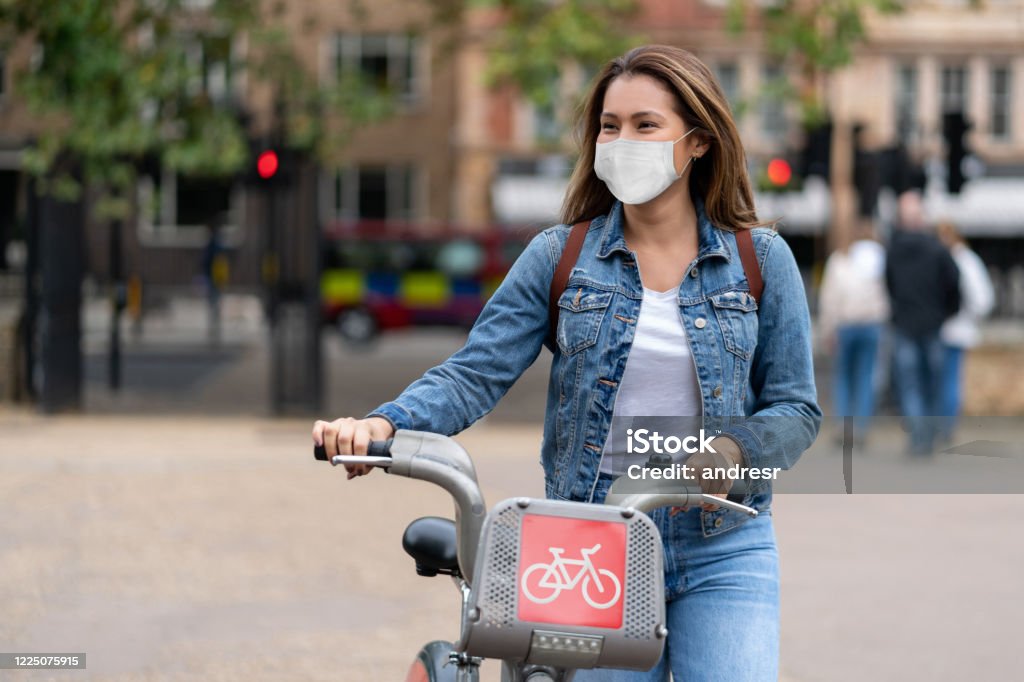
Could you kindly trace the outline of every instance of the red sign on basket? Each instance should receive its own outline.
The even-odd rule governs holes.
[[[521,549],[518,578],[518,619],[524,621],[618,629],[622,623],[624,595],[626,552],[626,527],[624,523],[592,521],[533,514],[522,518]]]

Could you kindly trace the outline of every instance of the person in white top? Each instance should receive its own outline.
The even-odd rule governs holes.
[[[875,396],[874,377],[880,339],[883,326],[889,315],[889,303],[884,281],[885,249],[875,238],[870,225],[861,225],[846,249],[837,249],[827,260],[819,293],[819,325],[822,338],[828,348],[833,349],[835,360],[833,378],[833,414],[837,416],[854,416],[854,438],[862,442],[866,437],[869,421],[874,412]]]
[[[940,331],[940,337],[944,347],[944,359],[940,384],[942,416],[946,417],[939,435],[947,441],[952,439],[958,417],[962,409],[962,386],[963,362],[966,351],[978,345],[980,338],[979,322],[992,311],[994,304],[994,290],[984,262],[968,245],[951,222],[941,222],[937,229],[939,238],[950,251],[960,273],[961,306],[957,314],[945,321]]]

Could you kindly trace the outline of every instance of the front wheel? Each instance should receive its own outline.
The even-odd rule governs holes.
[[[336,324],[339,332],[344,339],[351,344],[364,347],[376,338],[378,329],[376,321],[369,311],[363,308],[352,308],[339,314]]]
[[[455,682],[458,667],[450,663],[449,655],[454,649],[452,642],[438,640],[429,643],[420,650],[408,671],[405,682]]]

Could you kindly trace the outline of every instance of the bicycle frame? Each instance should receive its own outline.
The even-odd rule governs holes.
[[[333,456],[332,464],[361,464],[383,468],[389,473],[431,482],[445,489],[454,499],[458,570],[455,582],[463,598],[461,635],[449,657],[456,670],[455,682],[478,682],[480,658],[469,651],[506,651],[499,638],[517,638],[518,650],[531,652],[514,656],[485,654],[502,660],[502,682],[569,682],[578,667],[594,667],[604,653],[621,655],[629,647],[640,647],[636,640],[631,644],[604,637],[602,628],[576,627],[566,637],[555,623],[549,628],[506,626],[504,631],[482,633],[482,614],[476,605],[485,601],[479,589],[481,578],[486,586],[493,564],[490,552],[499,514],[544,514],[546,518],[561,515],[568,519],[588,518],[632,524],[655,536],[656,544],[649,553],[657,555],[656,570],[661,571],[661,546],[657,531],[645,513],[661,506],[692,506],[708,502],[739,509],[754,517],[758,513],[753,509],[696,491],[621,494],[611,491],[605,506],[522,498],[504,501],[488,514],[472,462],[465,450],[450,438],[430,433],[398,430],[390,442],[371,444],[371,453],[386,450],[389,456]],[[581,559],[565,559],[563,547],[548,547],[554,560],[531,565],[528,570],[545,568],[544,576],[558,575],[557,596],[580,585],[583,598],[596,609],[607,608],[593,604],[585,590],[587,580],[595,580],[600,590],[602,570],[616,580],[616,602],[628,586],[619,584],[613,572],[596,568],[592,557],[601,549],[601,544],[580,549]],[[659,657],[667,631],[663,616],[664,602],[661,596],[661,621],[650,631],[660,642],[646,645],[649,659],[650,646],[656,646]],[[577,576],[569,578],[568,566],[580,566]],[[573,668],[565,664],[566,660],[580,663]],[[657,587],[660,596],[663,585],[659,580]],[[632,595],[643,591],[632,589]],[[525,573],[520,580],[525,585]]]

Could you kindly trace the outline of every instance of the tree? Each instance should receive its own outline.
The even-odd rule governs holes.
[[[387,115],[389,97],[351,74],[323,89],[295,56],[290,39],[274,20],[287,8],[280,2],[239,0],[7,0],[0,4],[0,36],[8,45],[24,37],[34,43],[35,55],[29,67],[15,74],[15,87],[36,121],[34,140],[25,153],[25,167],[42,179],[42,190],[64,198],[78,197],[84,184],[97,199],[93,208],[98,219],[129,216],[136,176],[142,163],[149,160],[180,173],[218,177],[231,177],[249,161],[246,140],[249,114],[229,94],[210,90],[206,69],[212,65],[234,78],[244,73],[274,89],[289,144],[306,149],[329,149],[344,143],[353,126]],[[318,115],[326,109],[342,112],[346,125],[333,128]],[[56,162],[66,156],[81,164],[81,183]],[[231,49],[236,38],[245,35],[251,44],[244,57]]]

